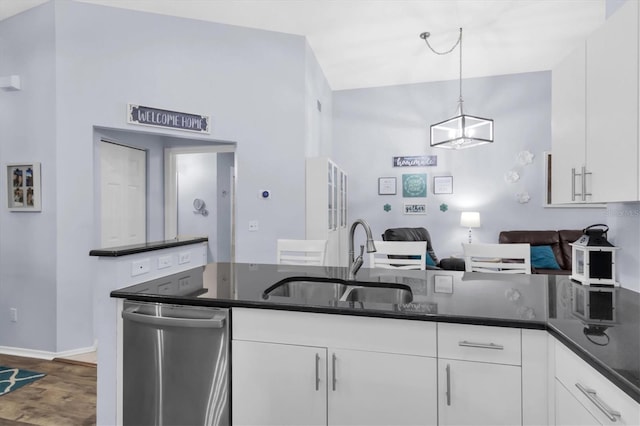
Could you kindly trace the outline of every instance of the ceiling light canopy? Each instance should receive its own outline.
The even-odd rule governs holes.
[[[423,32],[420,36],[426,43],[430,50],[439,55],[445,55],[452,52],[459,44],[460,59],[458,112],[456,116],[447,120],[434,124],[430,126],[430,146],[451,149],[460,149],[472,147],[493,142],[493,120],[464,114],[463,109],[462,84],[462,28],[460,28],[460,33],[458,39],[452,48],[444,52],[439,52],[433,49],[428,40],[430,32]]]

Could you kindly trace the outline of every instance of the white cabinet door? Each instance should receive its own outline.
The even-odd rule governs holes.
[[[326,348],[320,348],[233,340],[232,345],[232,419],[234,425],[327,425]]]
[[[444,359],[438,359],[438,393],[439,425],[518,425],[522,423],[521,406],[521,368],[517,366]]]
[[[552,179],[552,203],[557,204],[577,202],[584,202],[581,196],[576,197],[575,193],[581,193],[581,178],[574,175],[581,172],[581,168],[585,165],[586,151],[586,49],[584,44],[553,69],[552,74]]]
[[[555,406],[556,426],[599,426],[601,425],[577,399],[559,382],[556,379],[555,384],[555,391],[556,397]]]
[[[597,31],[592,34],[587,41],[587,109],[587,170],[593,174],[587,176],[587,189],[593,194],[590,200],[598,202],[638,201],[638,5],[637,1],[627,2]]]
[[[330,350],[329,355],[328,405],[329,425],[437,425],[437,409],[436,362],[435,358],[351,350]]]

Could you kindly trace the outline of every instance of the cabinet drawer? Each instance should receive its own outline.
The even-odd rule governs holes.
[[[234,340],[243,340],[326,347],[393,353],[434,357],[436,356],[436,323],[432,322],[340,315],[259,309],[232,308],[232,335]]]
[[[640,405],[592,367],[560,342],[556,341],[555,348],[556,378],[600,423],[607,425],[640,425]]]
[[[444,358],[504,364],[521,365],[521,329],[486,326],[481,326],[458,324],[438,323],[438,358]]]

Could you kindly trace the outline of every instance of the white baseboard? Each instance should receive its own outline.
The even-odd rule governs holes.
[[[96,347],[95,343],[92,347],[80,348],[59,352],[53,352],[30,349],[11,347],[0,346],[0,354],[32,358],[52,360],[53,358],[67,357],[90,352],[96,351]]]

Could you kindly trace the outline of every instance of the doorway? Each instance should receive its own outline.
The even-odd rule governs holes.
[[[165,148],[165,235],[167,239],[191,236],[207,236],[209,240],[208,249],[208,262],[232,262],[235,257],[234,231],[235,225],[234,217],[235,195],[235,145],[229,145]]]

